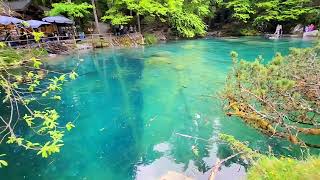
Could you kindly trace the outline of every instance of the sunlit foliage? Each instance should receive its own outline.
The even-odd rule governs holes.
[[[60,152],[60,149],[63,144],[63,137],[65,133],[65,129],[68,131],[75,127],[72,121],[68,122],[64,125],[59,122],[60,116],[56,109],[40,102],[42,98],[58,102],[62,99],[59,95],[64,83],[69,80],[74,80],[78,75],[73,71],[69,73],[61,73],[54,71],[46,70],[39,58],[46,54],[43,49],[35,49],[15,50],[3,45],[0,51],[0,95],[2,106],[7,113],[0,115],[0,138],[1,136],[0,144],[4,143],[17,145],[27,150],[35,150],[40,155],[45,158],[54,153]],[[28,132],[28,128],[32,133],[27,135],[20,133],[22,127]],[[0,168],[9,164],[4,160],[0,160]],[[37,36],[36,40],[40,40],[42,34],[32,33]]]
[[[91,9],[92,11],[93,6],[85,2],[80,4],[76,4],[71,2],[65,2],[61,3],[56,3],[52,4],[52,8],[53,7],[48,13],[48,15],[52,16],[61,15],[66,15],[70,17],[79,18],[83,17],[86,15],[91,14]]]
[[[176,1],[174,0],[166,0],[164,4],[162,1],[138,0],[140,1],[126,0],[116,0],[111,8],[107,11],[105,16],[101,18],[105,21],[111,21],[113,25],[122,24],[127,24],[131,21],[133,16],[124,14],[128,11],[134,12],[136,15],[145,16],[150,16],[155,17],[161,22],[168,22],[170,26],[178,32],[181,36],[188,37],[193,37],[199,35],[204,35],[206,31],[206,26],[204,22],[203,23],[203,18],[209,16],[210,12],[210,1],[206,0],[193,1],[181,0]]]
[[[246,23],[250,21],[256,25],[260,25],[264,23],[274,21],[278,22],[293,21],[297,20],[303,16],[312,12],[314,8],[310,4],[311,0],[287,0],[283,1],[279,0],[227,0],[224,4],[226,8],[232,10],[233,14],[232,16],[237,20]]]
[[[251,180],[270,179],[317,179],[320,175],[319,169],[320,165],[320,157],[316,156],[308,156],[300,160],[288,157],[277,157],[270,153],[266,155],[253,150],[246,144],[237,140],[232,136],[224,134],[220,134],[219,139],[227,143],[234,152],[235,153],[239,153],[239,158],[248,163],[249,168],[247,175],[247,179]]]

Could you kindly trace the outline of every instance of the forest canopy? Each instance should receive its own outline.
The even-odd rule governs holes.
[[[143,25],[150,26],[150,23],[142,24],[142,21],[152,18],[157,22],[165,27],[169,27],[173,32],[180,36],[188,38],[198,36],[203,36],[209,28],[215,28],[215,23],[240,23],[243,28],[252,28],[261,31],[266,31],[278,24],[288,24],[292,26],[299,24],[309,23],[320,24],[319,8],[320,4],[317,0],[152,0],[110,0],[104,1],[100,0],[92,1],[78,0],[73,2],[61,2],[49,4],[52,8],[48,15],[55,15],[62,14],[71,17],[87,17],[92,18],[92,11],[97,11],[98,19],[105,22],[109,22],[113,25],[121,25],[134,24],[138,26],[138,31],[141,31]]]

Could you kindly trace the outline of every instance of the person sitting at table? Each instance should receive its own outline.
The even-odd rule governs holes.
[[[11,41],[12,40],[11,35],[7,30],[6,32],[5,41]]]

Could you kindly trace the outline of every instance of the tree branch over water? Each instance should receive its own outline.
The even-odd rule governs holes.
[[[233,69],[228,77],[226,86],[222,96],[226,103],[225,108],[227,115],[239,117],[251,126],[268,135],[286,139],[295,144],[302,146],[306,146],[320,148],[320,146],[317,142],[307,141],[307,137],[316,136],[320,135],[320,79],[320,57],[319,59],[320,45],[313,48],[303,49],[292,49],[289,55],[284,57],[279,54],[276,55],[273,60],[268,63],[263,63],[261,57],[257,58],[254,62],[248,62],[243,60],[239,61],[236,53],[232,52],[233,65]]]
[[[60,151],[60,147],[63,146],[63,138],[65,130],[70,131],[74,126],[72,122],[68,122],[61,126],[59,120],[60,116],[56,109],[50,107],[50,101],[61,101],[60,91],[62,90],[63,84],[67,81],[76,79],[77,75],[74,70],[68,73],[62,73],[46,69],[40,60],[40,56],[35,55],[37,50],[28,49],[24,50],[15,50],[3,46],[0,50],[1,57],[0,60],[0,96],[2,105],[2,113],[0,117],[0,143],[15,144],[26,149],[34,150],[43,157],[45,158],[52,154]],[[0,160],[0,167],[8,165],[6,161]],[[5,112],[9,112],[7,115]]]

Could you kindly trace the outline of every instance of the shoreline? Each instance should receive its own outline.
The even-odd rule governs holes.
[[[188,39],[184,38],[180,39],[171,39],[164,41],[158,41],[157,43],[148,45],[144,44],[136,46],[123,46],[109,47],[111,46],[105,47],[98,47],[94,48],[91,43],[87,42],[86,43],[76,44],[77,47],[68,47],[71,49],[66,52],[67,53],[56,54],[48,53],[48,55],[44,58],[49,61],[53,60],[57,60],[76,54],[81,54],[86,53],[92,51],[104,49],[113,49],[134,48],[141,47],[150,46],[158,44],[162,44],[181,40],[187,40],[208,39],[230,39],[249,38],[253,38],[257,37],[264,38],[269,40],[271,41],[287,39],[299,39],[309,41],[313,41],[317,40],[317,37],[308,37],[308,38],[298,35],[296,35],[286,34],[282,37],[278,39],[268,39],[266,35],[273,35],[271,34],[262,34],[264,35],[252,36],[211,36],[209,35],[204,37],[200,37],[192,39]]]

